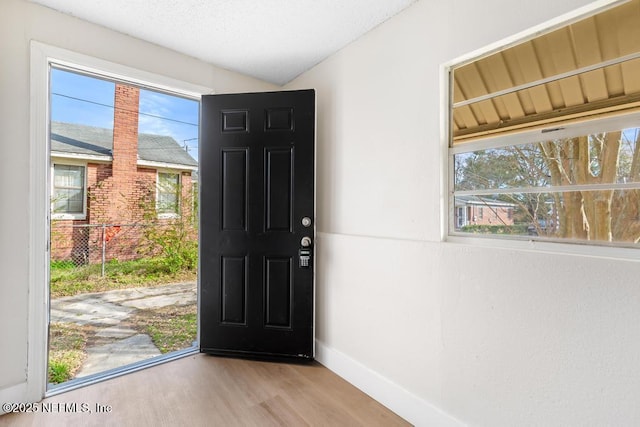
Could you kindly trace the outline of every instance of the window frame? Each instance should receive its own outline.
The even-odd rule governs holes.
[[[630,259],[637,260],[637,247],[632,248],[616,243],[601,242],[594,245],[594,242],[562,239],[533,239],[528,236],[508,236],[484,235],[456,232],[457,210],[455,205],[454,184],[454,158],[452,154],[486,148],[495,148],[503,146],[502,138],[525,138],[528,130],[519,134],[490,136],[473,141],[453,145],[453,95],[454,85],[452,73],[457,68],[534,38],[544,33],[555,30],[625,3],[627,0],[600,0],[567,13],[461,56],[442,64],[440,68],[440,103],[441,107],[440,122],[440,150],[441,178],[440,182],[441,200],[441,210],[440,233],[441,241],[454,244],[461,244],[492,248],[511,249],[551,253],[563,253],[617,259]],[[590,124],[595,125],[598,120],[586,120],[571,126],[560,126],[570,129],[576,126],[583,126],[585,130]],[[531,131],[539,132],[540,128],[556,127],[552,125],[547,125]],[[624,116],[625,112],[618,115]]]
[[[525,144],[539,142],[544,138],[548,128],[543,129],[534,129],[520,133],[495,137],[490,137],[477,141],[458,144],[448,148],[449,164],[449,196],[454,204],[456,196],[486,196],[491,194],[549,193],[576,191],[587,191],[633,189],[640,190],[640,182],[601,184],[581,184],[562,186],[530,187],[513,187],[505,188],[455,191],[455,167],[454,158],[456,154],[468,153],[480,150],[519,146]],[[610,117],[596,118],[586,121],[564,125],[550,138],[561,139],[597,133],[633,128],[640,128],[640,111],[621,113]],[[630,243],[620,242],[595,241],[537,236],[511,235],[490,235],[486,234],[473,236],[479,238],[489,238],[507,240],[517,240],[555,242],[595,246],[638,249],[638,246]],[[466,237],[470,234],[455,229],[455,218],[451,217],[448,226],[448,236]]]
[[[51,169],[50,190],[50,194],[51,218],[55,220],[86,220],[87,216],[88,184],[88,163],[84,162],[76,162],[67,160],[53,159],[52,157],[50,171]],[[67,166],[82,167],[84,171],[83,176],[82,190],[83,192],[82,199],[83,207],[81,213],[68,213],[70,212],[58,213],[54,212],[54,205],[53,196],[55,193],[55,165],[62,166]]]
[[[156,214],[158,219],[173,219],[181,217],[182,209],[182,204],[181,202],[183,185],[182,172],[183,171],[171,169],[156,169],[156,191],[155,204]],[[159,198],[161,193],[160,178],[161,175],[176,175],[177,179],[176,204],[176,212],[159,212]]]

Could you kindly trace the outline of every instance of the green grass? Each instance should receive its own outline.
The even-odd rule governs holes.
[[[67,260],[52,260],[51,263],[51,268],[57,270],[67,270],[75,268],[75,265],[73,261]]]
[[[163,354],[169,352],[189,348],[196,339],[197,333],[197,323],[196,304],[184,306],[170,306],[154,310],[142,310],[132,319],[139,331],[149,335],[156,346]]]
[[[50,292],[52,298],[79,294],[162,284],[184,281],[196,281],[196,271],[184,269],[173,273],[164,258],[149,258],[134,261],[110,261],[105,267],[105,277],[101,277],[101,264],[96,264],[77,267],[70,261],[52,261],[50,265]],[[131,319],[134,328],[150,336],[162,353],[169,352],[190,347],[196,339],[197,331],[196,304],[186,306],[171,306],[154,310],[140,310]],[[51,323],[50,331],[48,379],[50,383],[57,384],[73,379],[86,357],[85,347],[92,330],[90,326],[82,326],[66,323]]]
[[[120,261],[114,260],[107,263],[105,267],[105,277],[101,276],[101,265],[97,264],[75,267],[67,261],[51,261],[50,280],[51,297],[57,297],[127,288],[138,286],[147,286],[178,281],[195,280],[196,270],[182,270],[175,272],[171,272],[165,261],[159,258],[148,258],[134,261]]]
[[[494,234],[517,235],[527,235],[527,224],[515,224],[513,225],[467,225],[462,227],[461,231],[470,233],[483,234]]]
[[[88,334],[91,327],[65,323],[51,323],[50,328],[49,358],[48,373],[48,382],[55,384],[65,382],[72,378],[80,367],[86,356],[84,349],[86,344]]]

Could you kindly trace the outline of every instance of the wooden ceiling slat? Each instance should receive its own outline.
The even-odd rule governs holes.
[[[504,57],[500,54],[495,54],[478,64],[478,68],[482,72],[485,81],[490,92],[506,89],[515,85],[510,74]],[[525,115],[521,99],[514,93],[499,97],[505,108],[505,113],[499,110],[499,114],[502,120],[524,117]]]
[[[541,61],[545,58],[554,66],[546,73],[546,77],[563,73],[568,72],[577,68],[572,43],[571,34],[568,28],[564,28],[553,32],[537,41],[540,46],[539,52]],[[561,99],[553,102],[554,109],[573,106],[580,105],[584,102],[585,97],[581,87],[579,78],[576,76],[560,80],[557,83],[561,92]]]
[[[604,100],[609,98],[609,91],[607,87],[604,70],[600,69],[585,73],[583,73],[580,77],[581,82],[587,97],[587,102],[592,102]]]
[[[460,86],[458,82],[459,82],[458,72],[456,70],[454,73],[453,85],[454,83],[453,96],[453,103],[459,102],[469,98],[464,92],[462,88]]]
[[[613,27],[617,30],[620,55],[625,55],[639,51],[640,41],[640,2],[634,2],[625,5],[616,11],[617,26]],[[621,64],[621,69],[625,95],[630,95],[640,92],[640,59]]]
[[[618,32],[617,28],[619,24],[620,14],[627,14],[630,12],[621,6],[611,11],[594,16],[600,45],[600,49],[603,60],[611,60],[621,56]],[[605,79],[607,90],[607,95],[611,98],[624,95],[624,85],[621,66],[617,65],[604,68]]]
[[[483,113],[483,111],[480,105],[480,103],[470,104],[469,106],[476,120],[479,125],[483,125],[487,124],[487,121]]]
[[[635,1],[623,5],[619,8],[612,10],[613,19],[612,28],[607,28],[607,30],[617,33],[618,39],[619,55],[622,56],[640,51],[640,1]]]
[[[485,60],[477,62],[477,69],[480,74],[488,92],[491,93],[506,89],[513,87],[513,82],[511,77],[507,71],[507,68],[503,57],[499,53],[485,58]]]
[[[499,53],[488,58],[487,59],[488,67],[484,74],[491,74],[496,82],[495,85],[498,91],[514,86],[513,79],[507,67],[504,56]],[[500,100],[503,102],[506,112],[500,113],[500,117],[504,120],[515,119],[525,116],[524,109],[521,98],[520,99],[516,93],[511,93],[500,97]]]
[[[554,42],[554,40],[550,40],[546,37],[532,40],[533,49],[536,55],[536,58],[539,65],[542,78],[547,78],[569,70],[558,71],[557,65],[554,61],[553,54],[558,48]],[[565,107],[565,101],[561,82],[551,82],[545,85],[551,105],[551,109],[557,109]],[[561,34],[555,38],[563,37]]]
[[[590,17],[573,24],[569,28],[570,33],[573,40],[573,48],[575,55],[577,68],[581,68],[599,63],[603,61],[600,46],[600,41],[594,17]]]
[[[605,77],[607,84],[607,91],[610,97],[615,97],[620,96],[624,94],[624,84],[623,80],[622,71],[620,65],[615,65],[604,69]]]
[[[621,56],[619,40],[617,28],[618,25],[619,13],[613,10],[593,17],[600,45],[600,50],[603,60],[611,60]]]
[[[477,127],[479,124],[474,116],[472,111],[469,106],[464,106],[455,109],[454,114],[456,121],[461,129],[465,129]],[[457,73],[454,73],[454,93],[463,94],[463,92],[458,84]]]
[[[524,112],[524,116],[528,116],[536,113],[536,111],[534,103],[529,92],[527,91],[521,91],[517,93],[520,103]]]
[[[460,76],[459,86],[454,87],[454,101],[458,102],[524,85],[561,74],[640,52],[640,0],[633,1],[606,11],[466,65],[454,71]],[[588,109],[588,103],[594,103],[600,108],[617,105],[640,94],[640,59],[591,71],[488,99],[454,109],[454,123],[468,138],[475,126],[486,130],[497,120],[501,121],[501,127],[509,127],[508,122],[514,120],[520,128],[528,119],[534,125],[538,117],[562,116],[564,110],[573,111]]]
[[[454,74],[456,79],[465,92],[466,97],[477,97],[490,93],[480,71],[474,63],[464,73]],[[491,101],[483,101],[473,105],[472,110],[477,119],[480,124],[486,124],[497,123],[501,120],[496,109]]]
[[[485,61],[478,63],[478,70],[487,90],[489,94],[506,88],[512,87],[511,78],[508,74],[503,60],[500,55],[493,55]],[[510,98],[511,105],[505,105],[505,100],[500,97],[494,98],[493,105],[497,113],[497,117],[494,117],[494,121],[506,120],[510,119],[510,110],[516,106],[512,104],[514,101],[520,104],[516,96]],[[523,111],[520,107],[518,111]]]
[[[495,106],[491,100],[476,103],[475,106],[477,109],[472,106],[472,109],[476,115],[479,123],[487,124],[498,123],[501,121]],[[469,76],[467,82],[475,88],[477,89],[476,96],[481,96],[491,92],[487,87],[487,83],[483,75],[475,64],[473,68],[474,72]]]
[[[480,126],[469,106],[465,106],[456,109],[455,115],[457,119],[460,129],[470,129]]]
[[[504,101],[501,97],[497,97],[492,100],[493,104],[498,116],[498,121],[501,121],[508,120],[510,116],[509,115],[509,108],[505,105]]]
[[[621,64],[620,64],[622,72],[624,89],[625,95],[629,95],[634,94],[640,92],[640,60],[636,60]]]
[[[512,48],[518,60],[518,66],[526,82],[535,81],[544,78],[541,71],[539,61],[532,42],[526,42]],[[545,86],[539,86],[527,89],[533,103],[536,113],[542,113],[552,111],[552,104]]]
[[[577,67],[583,67],[599,63],[603,61],[603,56],[601,51],[599,34],[595,18],[591,17],[574,24],[570,26],[570,31],[573,38],[573,47],[576,57]],[[580,78],[587,102],[600,101],[609,97],[604,71],[601,69],[582,74]]]
[[[464,93],[466,99],[478,97],[489,93],[481,77],[478,69],[474,63],[472,66],[460,71],[461,72],[456,71],[454,75],[456,81]]]
[[[483,101],[478,103],[478,105],[481,109],[484,117],[487,124],[499,123],[501,121],[497,110],[494,104],[493,100]]]

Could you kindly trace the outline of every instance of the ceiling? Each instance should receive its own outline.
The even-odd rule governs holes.
[[[418,0],[90,0],[29,0],[31,1],[100,25],[183,53],[222,67],[280,85],[288,82]]]
[[[453,121],[454,141],[458,142],[497,133],[571,120],[576,121],[592,116],[640,108],[640,0],[632,0],[622,5],[605,11],[454,69],[454,98]]]

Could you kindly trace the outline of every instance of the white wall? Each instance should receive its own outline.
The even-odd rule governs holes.
[[[0,51],[2,55],[0,62],[0,136],[0,213],[0,397],[12,396],[12,401],[17,394],[21,400],[39,400],[41,390],[25,387],[28,370],[28,351],[32,351],[37,344],[29,346],[28,308],[30,272],[29,247],[33,232],[30,228],[30,170],[39,166],[30,164],[29,140],[30,128],[30,39],[131,67],[210,88],[218,93],[226,92],[272,90],[274,86],[232,73],[163,48],[78,20],[21,0],[0,0]]]
[[[563,254],[488,248],[440,242],[440,64],[588,3],[584,0],[540,0],[528,3],[505,0],[423,0],[300,77],[289,88],[316,87],[318,100],[318,297],[317,330],[319,356],[326,364],[367,389],[415,423],[423,425],[457,424],[452,417],[472,425],[640,425],[640,293],[637,279],[640,263]],[[0,392],[26,381],[28,344],[29,214],[29,43],[31,39],[226,92],[269,89],[273,87],[20,0],[0,0],[0,130],[0,198],[4,209],[0,209]]]
[[[539,251],[494,248],[441,242],[441,136],[440,65],[590,3],[586,0],[540,0],[533,2],[502,0],[423,0],[293,81],[287,88],[316,87],[318,102],[318,220],[317,335],[320,360],[418,425],[456,425],[454,418],[465,424],[490,426],[539,425],[640,425],[640,264],[636,262]]]

